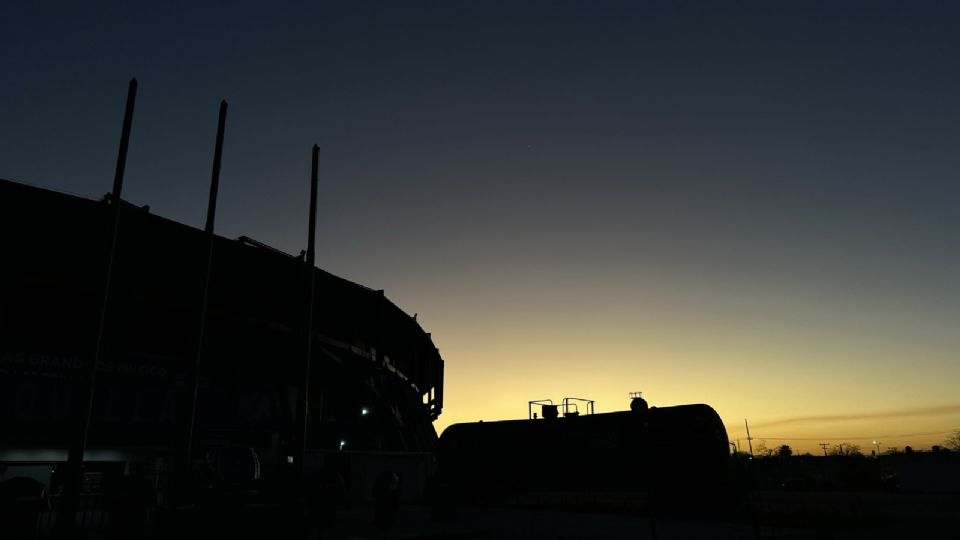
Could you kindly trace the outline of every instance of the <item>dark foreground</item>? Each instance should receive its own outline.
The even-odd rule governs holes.
[[[415,539],[470,538],[507,540],[534,539],[609,540],[626,538],[659,540],[680,539],[745,539],[766,538],[859,540],[931,538],[946,539],[960,537],[960,494],[946,495],[823,492],[815,493],[769,493],[755,493],[742,515],[705,519],[674,517],[649,518],[639,507],[643,501],[628,502],[620,509],[608,505],[606,510],[578,511],[562,508],[562,501],[554,500],[560,508],[474,506],[459,508],[454,518],[442,523],[434,521],[430,507],[413,505],[400,507],[396,526],[385,530],[372,524],[372,508],[360,506],[339,509],[338,521],[323,531],[322,539]]]
[[[700,517],[667,512],[650,514],[646,495],[635,493],[525,493],[503,500],[499,504],[446,506],[438,514],[438,507],[424,504],[399,505],[391,525],[384,527],[373,503],[336,506],[336,516],[310,525],[308,531],[298,530],[298,517],[271,506],[232,506],[204,512],[200,520],[194,521],[154,512],[146,521],[148,525],[137,533],[109,516],[90,516],[104,522],[98,527],[87,523],[80,538],[97,539],[123,538],[166,539],[202,538],[235,539],[245,538],[376,539],[538,539],[599,540],[627,538],[660,540],[693,538],[730,539],[772,538],[865,540],[926,538],[949,539],[960,537],[960,493],[828,492],[757,492],[746,497],[734,495],[728,511]],[[0,538],[52,538],[54,518],[48,511],[39,516],[37,527],[15,527],[16,518],[7,514],[0,529]]]

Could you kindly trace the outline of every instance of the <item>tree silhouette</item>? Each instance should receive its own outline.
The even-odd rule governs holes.
[[[792,456],[793,452],[792,448],[788,445],[784,444],[779,447],[776,454],[780,457],[785,458]]]
[[[860,446],[858,445],[846,443],[840,443],[833,448],[833,455],[838,456],[863,456]]]
[[[765,440],[761,440],[754,445],[754,455],[762,457],[771,457],[774,453],[773,449],[768,448]]]
[[[960,452],[960,428],[951,433],[944,442],[944,446],[951,450]]]

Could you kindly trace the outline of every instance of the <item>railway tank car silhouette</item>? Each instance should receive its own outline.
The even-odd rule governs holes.
[[[438,456],[441,472],[459,485],[463,493],[482,496],[524,491],[646,491],[669,492],[712,491],[721,487],[726,474],[729,446],[725,428],[718,414],[709,405],[697,404],[666,407],[651,407],[636,394],[628,411],[592,414],[593,401],[567,398],[559,406],[547,400],[531,402],[529,419],[455,424],[448,427],[439,438]],[[531,411],[534,405],[541,406],[541,418]],[[586,405],[586,411],[578,411],[575,402]]]

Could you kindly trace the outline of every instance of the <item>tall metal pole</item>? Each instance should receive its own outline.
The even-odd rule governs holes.
[[[209,294],[209,285],[212,262],[214,235],[214,228],[226,115],[228,104],[224,99],[220,104],[214,156],[209,193],[205,227],[205,243],[203,271],[201,281],[202,290],[199,311],[199,324],[195,354],[192,370],[191,391],[187,414],[188,421],[181,464],[181,496],[190,484],[190,469],[196,420],[196,415],[206,313]]]
[[[749,451],[752,458],[753,456],[752,439],[749,431],[749,427],[746,417],[745,419],[745,424],[747,436],[748,443],[749,445]]]
[[[119,227],[122,187],[137,90],[137,81],[134,77],[129,83],[122,129],[113,185],[109,201],[109,219],[106,234],[106,244],[102,290],[98,312],[98,319],[89,362],[84,365],[83,378],[80,385],[79,414],[75,431],[72,436],[68,454],[63,496],[58,510],[57,529],[63,536],[69,536],[74,528],[79,496],[82,485],[83,471],[83,459],[88,437],[95,395],[96,373],[101,354],[111,282],[111,277]]]
[[[315,244],[318,178],[318,165],[319,147],[315,144],[312,149],[311,180],[308,235],[308,242],[304,267],[306,273],[304,281],[303,362],[301,392],[298,393],[297,426],[294,473],[296,474],[295,479],[298,483],[303,475],[304,460],[307,431],[307,420],[309,405],[308,401],[313,333],[314,282],[315,278]]]

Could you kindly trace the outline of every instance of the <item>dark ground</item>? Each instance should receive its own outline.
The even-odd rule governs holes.
[[[338,508],[338,520],[323,532],[323,539],[361,539],[472,538],[506,540],[521,539],[609,540],[625,538],[659,540],[682,539],[744,539],[765,538],[866,540],[928,538],[949,539],[960,538],[960,494],[911,494],[864,492],[758,492],[753,495],[743,515],[708,519],[662,517],[652,522],[639,507],[631,508],[629,503],[617,508],[609,505],[605,511],[582,512],[563,509],[547,509],[530,506],[518,507],[468,506],[459,508],[454,518],[445,523],[432,521],[430,507],[415,505],[400,506],[396,526],[385,531],[372,523],[372,508],[361,506]],[[607,496],[608,503],[616,497]]]

